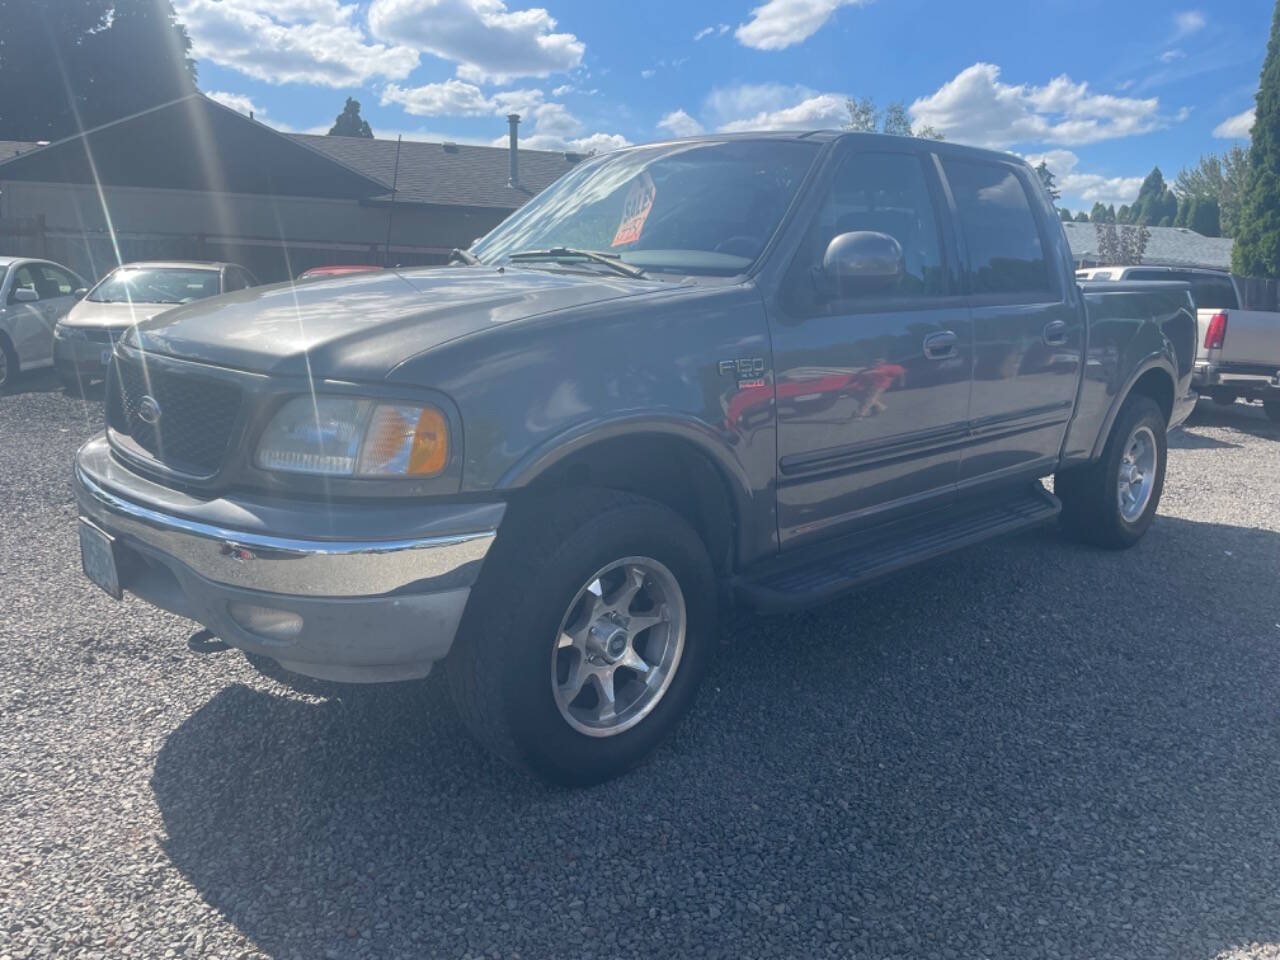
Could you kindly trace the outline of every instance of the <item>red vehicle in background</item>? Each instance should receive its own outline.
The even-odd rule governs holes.
[[[356,273],[375,272],[384,268],[372,265],[332,265],[315,267],[304,271],[295,279],[300,280],[314,279],[320,277],[329,277]]]

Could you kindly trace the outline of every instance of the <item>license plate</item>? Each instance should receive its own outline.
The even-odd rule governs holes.
[[[112,353],[111,349],[102,349],[100,357],[100,361],[103,366],[109,365]]]
[[[122,599],[122,594],[116,561],[113,538],[81,517],[79,524],[79,535],[81,550],[82,570],[88,578],[117,600]]]

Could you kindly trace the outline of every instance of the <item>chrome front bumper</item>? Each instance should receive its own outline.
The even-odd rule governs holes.
[[[133,473],[114,459],[101,437],[77,453],[74,484],[81,517],[115,539],[129,569],[122,572],[122,588],[155,605],[195,620],[235,647],[274,658],[289,670],[326,679],[368,682],[420,677],[448,653],[476,576],[494,538],[505,507],[502,503],[400,508],[378,505],[258,502],[245,499],[197,500]],[[265,638],[248,630],[232,609],[247,605],[298,615],[302,621],[300,633],[286,641]]]

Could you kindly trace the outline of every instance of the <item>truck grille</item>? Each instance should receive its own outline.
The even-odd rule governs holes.
[[[211,475],[218,471],[227,452],[241,403],[241,389],[233,384],[166,367],[161,363],[147,363],[146,368],[137,360],[116,355],[107,394],[107,423],[112,430],[129,438],[146,453],[171,469],[196,475]]]

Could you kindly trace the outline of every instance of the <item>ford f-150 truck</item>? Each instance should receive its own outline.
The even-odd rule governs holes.
[[[1175,280],[1189,283],[1193,301],[1197,309],[1199,350],[1191,384],[1199,394],[1210,397],[1217,404],[1228,406],[1240,399],[1262,403],[1267,416],[1274,422],[1280,422],[1280,311],[1242,308],[1244,283],[1230,273],[1220,270],[1145,265],[1096,268],[1077,272],[1077,278],[1093,280]]]
[[[420,678],[440,662],[467,726],[502,756],[557,782],[590,783],[618,774],[649,754],[689,707],[731,613],[798,609],[973,543],[1059,517],[1072,534],[1112,549],[1133,545],[1151,525],[1163,489],[1167,432],[1189,414],[1197,324],[1186,283],[1076,283],[1065,235],[1033,170],[1009,155],[924,140],[823,132],[704,137],[637,147],[586,160],[449,264],[255,288],[175,308],[138,324],[115,345],[106,395],[106,432],[79,450],[74,470],[84,571],[116,598],[124,591],[199,622],[227,643],[306,676],[355,683]]]

